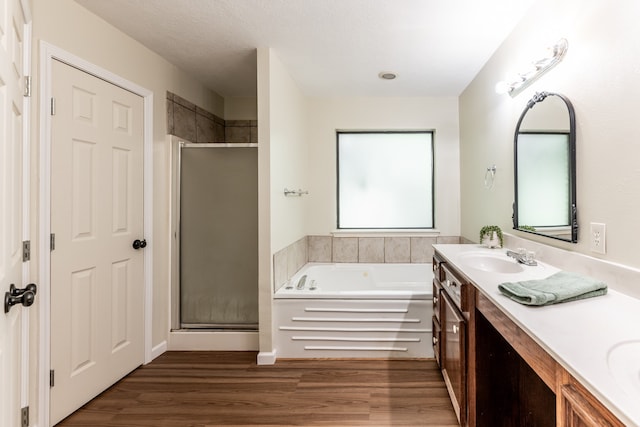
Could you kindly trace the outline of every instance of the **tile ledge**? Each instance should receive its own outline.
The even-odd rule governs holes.
[[[441,233],[435,229],[427,229],[429,230],[421,229],[338,229],[331,231],[331,236],[348,237],[408,237],[406,236],[415,237],[438,237]]]

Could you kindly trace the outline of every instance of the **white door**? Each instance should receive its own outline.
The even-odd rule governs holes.
[[[5,294],[13,283],[17,288],[24,288],[22,271],[23,267],[22,253],[23,213],[23,179],[22,175],[23,153],[23,71],[24,14],[19,0],[0,0],[0,295],[4,300]],[[0,310],[0,426],[20,426],[21,412],[21,378],[24,361],[22,332],[23,306],[18,303],[7,312]]]
[[[54,372],[54,384],[50,397],[50,421],[54,425],[144,362],[144,289],[143,248],[133,249],[132,243],[143,238],[143,98],[54,59],[53,64],[52,91],[55,106],[51,120],[51,231],[55,236],[55,246],[51,254],[51,368]]]

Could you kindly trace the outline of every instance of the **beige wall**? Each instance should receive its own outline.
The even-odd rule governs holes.
[[[526,233],[513,232],[518,235],[552,245],[635,267],[640,267],[640,260],[637,255],[637,240],[640,233],[640,168],[637,163],[640,156],[640,129],[637,125],[640,114],[637,106],[640,96],[640,29],[636,18],[640,15],[640,2],[633,0],[608,1],[604,0],[567,0],[563,1],[539,0],[524,19],[460,97],[460,107],[462,215],[462,235],[477,242],[477,233],[482,225],[495,223],[510,231],[513,197],[513,133],[517,119],[527,101],[535,91],[550,91],[565,94],[572,102],[576,112],[577,134],[577,197],[579,232],[577,245],[536,237]],[[524,92],[514,98],[494,93],[494,84],[540,56],[539,51],[561,37],[568,38],[569,48],[563,61]],[[606,223],[607,255],[599,255],[589,251],[589,225],[592,221]],[[494,162],[498,167],[495,186],[491,191],[483,188],[484,170]]]
[[[257,99],[254,97],[225,97],[224,102],[224,120],[257,120],[258,116],[257,109]]]
[[[370,98],[308,98],[308,122],[307,137],[310,145],[308,169],[310,194],[308,208],[306,214],[309,219],[307,234],[326,235],[336,229],[337,204],[336,185],[337,168],[336,163],[336,130],[435,130],[435,225],[442,235],[459,235],[460,228],[459,163],[458,107],[457,98]]]
[[[305,236],[306,231],[305,207],[307,198],[297,198],[285,197],[283,193],[284,188],[307,188],[307,152],[305,100],[298,87],[272,49],[262,48],[258,50],[258,108],[259,170],[259,284],[260,326],[260,351],[265,352],[273,351],[271,309],[273,286],[272,254]]]
[[[37,83],[39,70],[38,55],[40,42],[44,41],[118,75],[153,92],[154,96],[153,115],[153,138],[154,142],[153,159],[154,180],[153,219],[153,277],[154,281],[153,298],[153,322],[152,345],[157,346],[165,341],[168,333],[169,257],[169,194],[170,182],[169,147],[166,135],[166,90],[171,91],[220,116],[224,115],[224,103],[222,98],[199,83],[176,67],[70,0],[33,0],[33,81]],[[38,159],[39,148],[38,109],[41,102],[35,85],[36,90],[33,97],[32,110],[33,159]],[[33,199],[37,201],[37,180],[34,180]],[[33,165],[33,172],[37,171],[38,165]],[[38,224],[34,214],[33,224]],[[32,235],[36,236],[35,225]],[[31,264],[37,265],[37,260]]]

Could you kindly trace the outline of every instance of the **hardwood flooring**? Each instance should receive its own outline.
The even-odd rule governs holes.
[[[60,423],[58,427],[146,427],[284,426],[458,426],[457,421],[440,372],[434,360],[279,360],[272,366],[257,366],[255,352],[167,352],[149,364],[139,368]]]

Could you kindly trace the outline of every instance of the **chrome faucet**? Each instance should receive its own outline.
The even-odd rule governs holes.
[[[296,286],[297,291],[298,290],[300,290],[304,289],[305,283],[306,283],[307,275],[303,275],[298,282]]]
[[[507,256],[514,258],[517,262],[529,266],[537,266],[537,263],[532,254],[532,252],[518,252],[507,250],[506,252]]]

